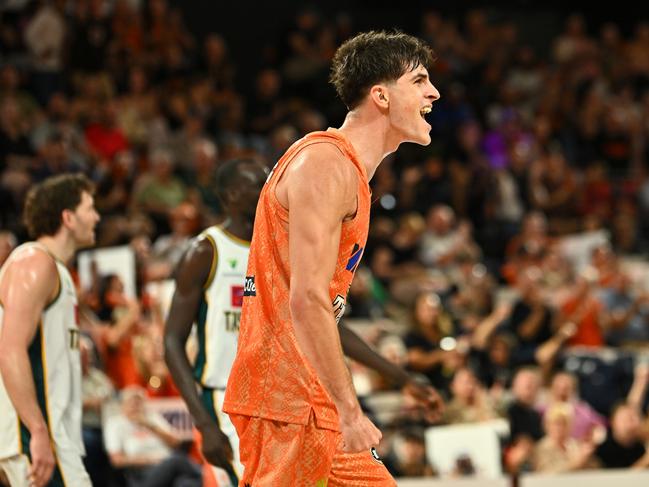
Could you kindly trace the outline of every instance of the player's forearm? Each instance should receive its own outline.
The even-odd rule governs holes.
[[[357,413],[360,409],[349,371],[344,361],[340,339],[330,304],[324,296],[319,297],[313,293],[307,291],[291,297],[290,308],[296,338],[301,351],[304,356],[314,368],[321,382],[327,390],[341,415]]]
[[[165,335],[165,360],[175,384],[186,403],[190,413],[196,425],[199,429],[206,424],[218,422],[211,416],[205,408],[198,394],[196,384],[188,358],[185,350],[184,341],[180,339],[170,332]]]
[[[345,355],[374,370],[394,383],[395,385],[402,386],[410,379],[409,375],[401,368],[386,359],[374,350],[361,338],[352,330],[342,322],[339,327],[341,344]]]
[[[36,394],[35,387],[32,378],[32,370],[28,355],[25,350],[3,350],[0,354],[0,371],[7,392],[18,415],[32,435],[38,432],[47,431],[47,425],[38,404]]]

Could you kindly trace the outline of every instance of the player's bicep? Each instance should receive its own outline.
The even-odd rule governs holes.
[[[291,210],[289,220],[289,252],[291,275],[291,289],[306,289],[312,285],[317,287],[328,286],[335,270],[341,229],[341,220],[332,217],[330,213],[325,212],[319,213],[318,210],[325,210],[320,205],[305,204],[295,205],[297,209]]]
[[[204,292],[204,287],[209,276],[215,252],[210,242],[206,238],[194,241],[181,261],[176,274],[176,285],[167,321],[167,330],[177,333],[188,335],[198,309],[201,298]]]
[[[32,340],[39,324],[43,310],[49,305],[60,285],[56,266],[50,257],[41,252],[36,252],[13,263],[5,276],[7,280],[4,284],[2,299],[4,314],[2,333],[0,337],[0,348],[6,347],[10,348],[16,346],[27,347]]]

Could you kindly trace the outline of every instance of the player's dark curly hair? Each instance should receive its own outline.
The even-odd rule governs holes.
[[[336,52],[332,64],[330,79],[338,94],[349,110],[354,109],[365,97],[369,88],[377,83],[395,81],[407,72],[415,69],[420,65],[429,69],[435,60],[435,55],[432,49],[421,40],[401,32],[370,31],[356,36],[343,43]]]
[[[47,179],[31,188],[26,197],[23,214],[23,221],[31,238],[35,239],[45,235],[50,236],[56,234],[62,225],[62,212],[67,209],[74,211],[80,203],[84,191],[90,194],[94,194],[94,185],[84,174],[61,174]]]

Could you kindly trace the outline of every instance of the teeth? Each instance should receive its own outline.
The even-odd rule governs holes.
[[[422,116],[431,112],[432,111],[432,107],[430,106],[424,106],[420,111],[420,113]]]

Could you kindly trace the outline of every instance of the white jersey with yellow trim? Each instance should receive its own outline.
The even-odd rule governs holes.
[[[65,265],[52,256],[57,268],[59,281],[57,297],[44,309],[39,324],[28,351],[38,402],[55,444],[64,449],[85,454],[81,432],[82,424],[81,367],[79,347],[79,332],[77,320],[77,298],[75,286]],[[0,377],[0,459],[26,453],[29,446],[29,431],[20,421]],[[39,249],[51,255],[45,247],[35,241],[20,246],[14,250],[0,272],[0,282],[8,264],[20,253],[30,247]],[[0,304],[0,333],[3,325],[4,309]]]
[[[211,226],[201,234],[209,240],[213,247],[214,255],[210,272],[200,304],[196,322],[198,342],[198,352],[194,366],[194,376],[201,385],[210,388],[221,389],[225,388],[236,353],[245,280],[249,251],[249,242],[240,239],[217,226]]]

